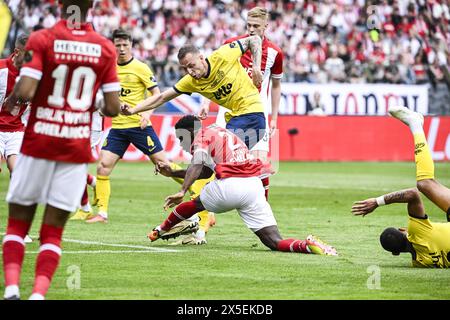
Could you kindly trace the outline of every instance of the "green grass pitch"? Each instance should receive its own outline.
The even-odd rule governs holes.
[[[150,299],[154,300],[215,299],[245,300],[250,299],[341,299],[450,299],[450,270],[412,268],[410,255],[405,254],[395,257],[384,251],[379,244],[379,234],[388,226],[407,226],[406,204],[384,206],[365,218],[351,216],[350,209],[353,202],[415,185],[415,163],[281,163],[279,172],[271,179],[270,202],[283,236],[303,239],[311,232],[337,248],[340,255],[336,257],[272,252],[262,245],[254,234],[245,227],[236,212],[217,215],[217,225],[208,232],[208,245],[175,247],[161,240],[151,244],[145,234],[167,216],[162,209],[164,196],[178,191],[178,185],[170,179],[154,175],[152,166],[147,163],[126,163],[120,162],[111,176],[112,192],[108,224],[89,225],[83,222],[68,222],[64,235],[62,259],[47,297],[53,299]],[[38,240],[27,245],[21,287],[22,298],[27,298],[31,291]],[[437,163],[435,176],[445,185],[450,186],[450,163]],[[423,197],[428,214],[433,222],[445,222],[445,214]],[[4,234],[7,218],[7,204],[0,201],[0,233]],[[7,170],[3,165],[0,195],[4,200],[8,182]],[[40,209],[30,234],[36,239],[42,215]],[[3,270],[1,270],[0,292],[3,293]],[[96,167],[91,166],[89,171],[94,172]]]

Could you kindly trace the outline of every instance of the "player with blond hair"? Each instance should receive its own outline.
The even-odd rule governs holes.
[[[254,146],[250,149],[252,154],[261,160],[267,166],[271,166],[268,162],[269,146],[270,137],[274,135],[277,125],[278,114],[281,96],[281,81],[283,74],[283,54],[280,48],[266,37],[265,33],[268,27],[269,15],[268,10],[262,7],[255,7],[248,11],[246,24],[247,34],[229,39],[225,41],[226,44],[250,36],[257,36],[261,38],[262,43],[261,71],[263,75],[263,80],[261,84],[258,88],[263,103],[266,126],[269,130],[266,130],[264,137]],[[247,51],[240,57],[240,62],[250,78],[252,77],[253,63],[251,51]],[[228,124],[231,119],[232,115],[228,110],[221,106],[215,122],[223,127],[229,128]],[[269,185],[269,180],[272,170],[267,170],[264,174],[260,176],[265,190],[266,199],[268,199]],[[203,120],[207,117],[209,110],[209,100],[202,105],[199,115]],[[269,110],[271,113],[271,119],[269,124]]]

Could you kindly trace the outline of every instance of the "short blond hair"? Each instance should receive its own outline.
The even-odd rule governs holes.
[[[262,7],[255,7],[248,11],[248,17],[259,18],[263,19],[263,20],[267,21],[268,19],[269,14],[267,9]]]

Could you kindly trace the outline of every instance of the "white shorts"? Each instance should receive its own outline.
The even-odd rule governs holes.
[[[0,132],[0,155],[6,159],[11,155],[15,155],[19,154],[24,134],[24,132],[18,131],[16,132]]]
[[[218,213],[222,213],[236,209],[239,213],[246,226],[254,232],[268,226],[273,226],[277,224],[270,206],[266,200],[264,194],[264,189],[260,179],[257,177],[252,177],[248,178],[229,178],[210,181],[202,190],[200,196],[200,200],[207,211]]]
[[[48,204],[59,209],[71,212],[75,211],[79,206],[80,201],[85,188],[88,165],[84,164],[70,163],[46,160],[19,154],[17,158],[15,169],[13,171],[6,199],[7,202],[27,206],[35,204]]]
[[[263,138],[255,145],[253,147],[250,151],[262,151],[269,152],[270,134],[270,129],[268,123],[268,117],[267,112],[265,112],[266,128],[266,130]],[[222,128],[226,128],[225,113],[229,110],[221,106],[219,106],[219,108],[216,119],[216,124]]]

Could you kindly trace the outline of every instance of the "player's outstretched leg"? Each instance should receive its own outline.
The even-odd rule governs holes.
[[[269,226],[254,232],[260,239],[262,243],[272,250],[276,251],[289,252],[293,252],[309,254],[330,255],[337,255],[336,249],[322,241],[318,238],[310,234],[305,240],[293,239],[282,239],[277,226]]]
[[[423,194],[445,212],[447,213],[447,220],[450,221],[450,190],[435,180],[434,173],[434,163],[427,142],[423,127],[424,120],[422,115],[407,108],[402,106],[397,106],[389,108],[389,113],[393,116],[409,126],[414,138],[417,187]]]

